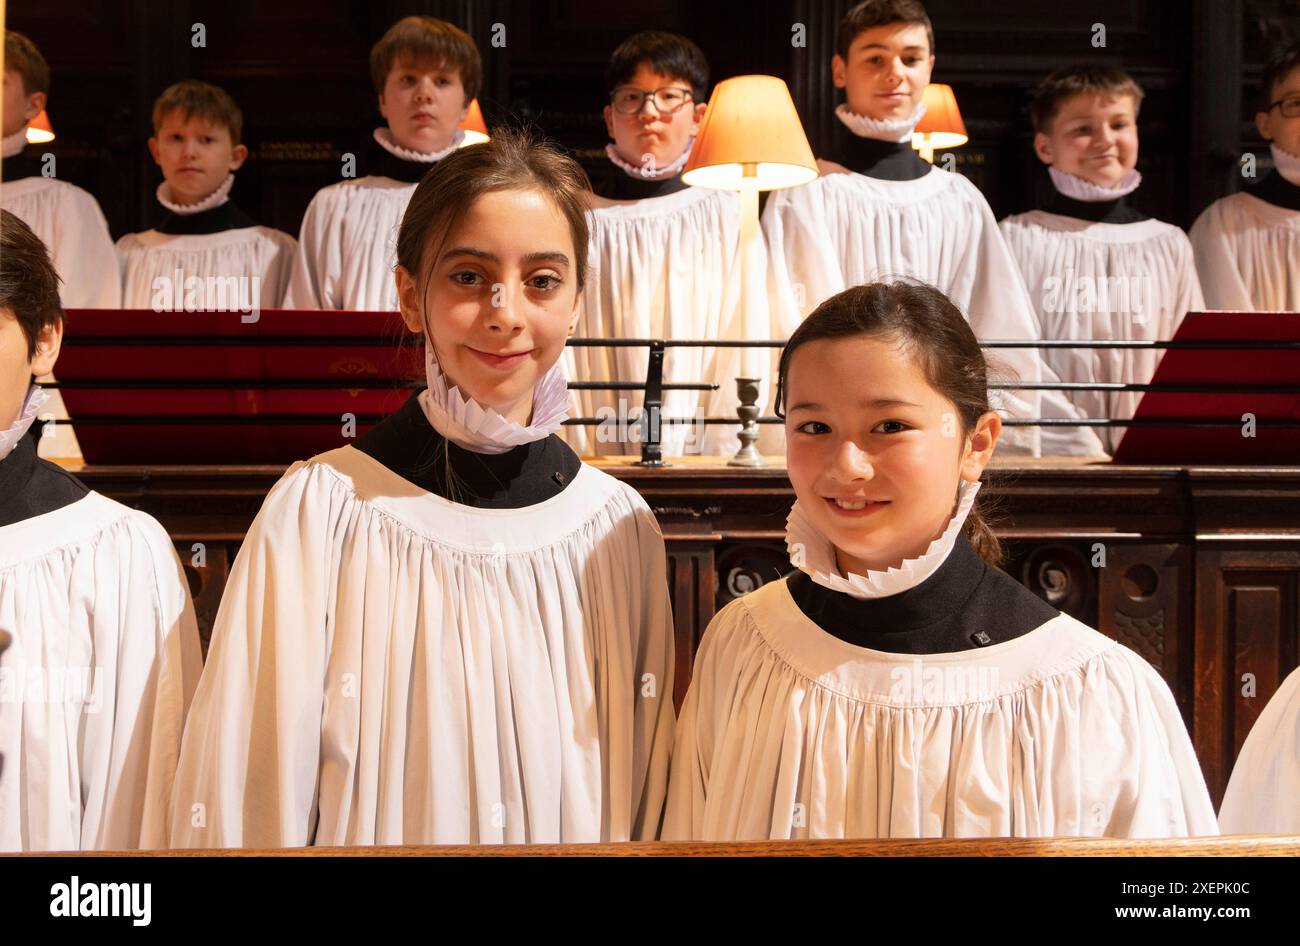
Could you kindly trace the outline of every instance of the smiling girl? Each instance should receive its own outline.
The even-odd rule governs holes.
[[[961,312],[937,290],[920,284],[876,283],[844,291],[819,306],[788,341],[780,361],[778,403],[784,409],[790,477],[797,499],[788,519],[787,544],[798,571],[730,604],[716,615],[701,643],[678,728],[664,837],[712,840],[777,838],[1086,835],[1157,836],[1217,833],[1213,810],[1188,736],[1168,687],[1155,670],[1137,655],[1043,602],[996,568],[999,546],[974,503],[1002,423],[989,408],[984,357]]]
[[[586,276],[585,174],[570,159],[511,132],[448,156],[416,189],[399,231],[396,283],[404,323],[425,339],[428,386],[358,442],[293,465],[269,494],[238,555],[220,608],[208,661],[187,727],[177,784],[174,844],[187,847],[331,844],[592,842],[653,837],[659,826],[672,733],[672,637],[662,536],[646,504],[631,488],[581,462],[554,434],[565,416],[567,389],[557,369]]]

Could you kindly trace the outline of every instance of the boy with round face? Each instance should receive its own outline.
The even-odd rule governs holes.
[[[940,172],[917,155],[911,144],[913,130],[924,112],[922,101],[935,63],[933,28],[923,6],[916,0],[866,0],[849,10],[840,23],[836,53],[830,64],[833,83],[846,94],[835,114],[850,132],[843,150],[818,164],[822,176],[809,184],[772,193],[763,215],[763,226],[772,258],[773,333],[783,339],[823,300],[846,288],[889,276],[914,277],[944,290],[966,314],[978,338],[1040,339],[1038,318],[984,196],[962,174]],[[1088,428],[1064,427],[1009,427],[1003,437],[1003,452],[1025,455],[1102,454],[1102,444]],[[1018,418],[1078,418],[1079,410],[1058,392],[1001,391],[1000,408]],[[997,351],[1002,377],[1028,383],[1056,380],[1034,349],[1006,349]]]
[[[321,189],[306,210],[284,307],[395,311],[399,305],[392,277],[396,232],[416,184],[432,166],[461,146],[465,134],[459,127],[481,85],[482,68],[479,53],[471,37],[453,24],[427,16],[409,16],[395,23],[373,47],[370,54],[371,78],[384,124],[374,129],[368,150],[360,156],[359,175]]]
[[[766,295],[761,284],[744,294],[741,285],[740,203],[737,193],[684,186],[681,177],[707,104],[709,68],[702,50],[687,37],[660,31],[647,31],[630,36],[613,51],[606,72],[607,99],[602,113],[610,140],[606,150],[610,164],[590,203],[590,267],[601,275],[584,290],[577,334],[584,337],[627,338],[760,339],[768,334]],[[661,418],[735,417],[739,401],[734,377],[748,374],[741,349],[674,348],[665,357],[664,382],[718,381],[718,391],[665,390]],[[574,391],[574,414],[603,419],[601,427],[568,426],[565,439],[584,454],[639,454],[643,397],[639,391]],[[583,380],[639,380],[645,377],[648,354],[645,349],[571,348],[566,353],[566,367]],[[734,455],[739,445],[736,425],[659,424],[664,455]],[[751,273],[762,274],[767,269],[765,256],[753,262]]]
[[[128,308],[247,311],[279,307],[286,289],[296,241],[286,233],[259,225],[229,198],[236,172],[249,155],[242,141],[242,113],[231,97],[216,85],[190,79],[168,87],[153,106],[154,134],[147,146],[165,178],[156,191],[163,215],[156,228],[123,236],[116,244],[123,271],[123,305]]]
[[[0,191],[0,205],[27,223],[48,248],[61,281],[63,303],[70,308],[112,308],[120,306],[120,283],[117,262],[106,220],[95,198],[83,189],[58,178],[58,163],[51,165],[40,149],[26,146],[28,124],[47,106],[51,69],[35,44],[21,33],[5,31],[3,106],[3,187]]]
[[[1038,85],[1031,108],[1035,131],[1034,150],[1047,169],[1053,186],[1051,197],[1040,208],[1002,220],[1000,227],[1023,276],[1046,338],[1090,340],[1168,340],[1188,312],[1205,308],[1190,243],[1181,228],[1152,219],[1129,205],[1127,197],[1139,186],[1137,117],[1144,92],[1129,75],[1110,67],[1081,64],[1056,71]],[[1066,382],[1149,382],[1160,356],[1155,351],[1080,349],[1047,349],[1043,355],[1054,372]],[[1125,419],[1134,414],[1141,392],[1070,392],[1071,401],[1088,417]],[[1108,452],[1113,452],[1124,430],[1112,427],[1099,431]]]
[[[1256,122],[1260,136],[1268,142],[1275,168],[1253,185],[1216,201],[1199,216],[1190,233],[1208,305],[1215,309],[1255,311],[1300,311],[1300,202],[1300,42],[1279,50],[1266,65]]]
[[[170,793],[186,712],[201,669],[200,645],[188,585],[170,538],[153,518],[94,492],[60,468],[36,456],[44,392],[33,381],[54,369],[63,335],[63,310],[58,297],[58,278],[43,244],[15,214],[0,210],[0,635],[13,638],[0,669],[0,851],[166,848]]]

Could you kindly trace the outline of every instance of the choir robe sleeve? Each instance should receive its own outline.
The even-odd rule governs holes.
[[[303,846],[312,842],[316,818],[322,718],[327,700],[356,698],[342,693],[326,694],[323,682],[331,632],[325,606],[330,556],[329,523],[338,509],[309,509],[306,500],[330,495],[328,491],[311,491],[312,475],[295,475],[304,463],[293,465],[267,497],[240,549],[223,594],[206,662],[187,724],[176,781],[172,844],[176,848],[250,847],[263,848]]]
[[[336,291],[335,280],[342,267],[339,241],[332,238],[332,230],[336,223],[332,211],[334,203],[325,189],[317,193],[308,206],[303,219],[283,304],[285,309],[336,309],[342,307]]]
[[[1205,210],[1194,223],[1189,235],[1195,256],[1195,263],[1204,295],[1204,303],[1212,310],[1253,311],[1257,308],[1252,300],[1250,291],[1243,279],[1236,260],[1236,245],[1229,235],[1225,226],[1222,202],[1218,201]]]
[[[642,549],[642,574],[631,577],[640,597],[639,606],[631,615],[636,621],[635,635],[637,642],[637,704],[633,713],[636,755],[630,770],[635,781],[631,791],[633,820],[627,835],[634,840],[653,840],[658,838],[665,808],[675,724],[674,699],[674,633],[666,570],[666,555],[662,533],[651,511],[638,496],[638,532]],[[622,771],[622,767],[614,764],[611,770]]]
[[[1270,700],[1252,728],[1234,765],[1219,814],[1219,824],[1224,834],[1300,834],[1300,669],[1296,669],[1286,678]]]
[[[65,192],[61,218],[55,225],[50,247],[51,256],[62,279],[60,298],[64,308],[118,308],[121,304],[120,276],[117,253],[104,216],[95,198],[80,188],[70,185]]]
[[[200,641],[188,585],[171,540],[154,519],[92,492],[75,503],[1,530],[7,547],[0,546],[0,627],[14,632],[0,672],[0,753],[5,756],[0,778],[0,850],[125,850],[166,848],[173,784],[186,714],[201,671]],[[12,684],[40,680],[71,687],[87,673],[85,699],[73,698],[75,691],[13,694]],[[46,545],[44,555],[22,557],[28,547]]]

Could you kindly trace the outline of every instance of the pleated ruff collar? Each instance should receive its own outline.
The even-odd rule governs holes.
[[[836,107],[835,114],[848,129],[857,136],[891,142],[910,142],[915,128],[928,109],[923,101],[918,104],[912,115],[908,118],[879,120],[855,113],[850,110],[847,103],[842,103]]]
[[[1296,186],[1300,186],[1300,155],[1292,154],[1275,144],[1271,144],[1271,152],[1278,174],[1289,183]]]
[[[165,179],[159,186],[156,192],[158,202],[171,213],[180,216],[196,215],[223,205],[229,200],[229,195],[234,183],[234,173],[230,173],[213,192],[194,204],[179,204],[174,201],[170,184]]]
[[[627,175],[635,179],[645,181],[659,181],[674,177],[680,173],[689,159],[695,139],[692,135],[681,155],[668,164],[661,167],[651,164],[636,166],[624,160],[612,143],[606,145],[606,153],[611,162]]]
[[[943,533],[932,541],[919,557],[904,560],[899,566],[880,571],[868,570],[866,575],[851,573],[843,576],[836,560],[834,546],[814,525],[796,499],[787,520],[786,545],[792,561],[816,583],[831,590],[865,600],[898,594],[919,584],[935,573],[950,554],[970,513],[981,485],[979,481],[972,483],[963,479],[960,483],[956,509]]]
[[[421,152],[405,148],[396,143],[389,128],[385,127],[374,128],[373,137],[375,142],[391,155],[402,160],[422,163],[431,165],[451,154],[461,146],[465,136],[464,130],[458,128],[447,147],[438,151],[430,152]]]
[[[0,432],[0,461],[4,460],[15,448],[32,426],[40,409],[52,397],[44,390],[33,383],[16,420],[9,428]]]
[[[543,439],[559,430],[569,411],[568,387],[559,360],[537,383],[533,392],[532,421],[528,426],[523,426],[463,395],[457,387],[451,386],[434,357],[432,345],[426,342],[426,376],[429,387],[419,396],[419,403],[430,424],[447,439],[466,450],[488,454],[500,454],[521,445]]]
[[[1130,194],[1138,188],[1142,181],[1142,175],[1135,169],[1127,173],[1115,188],[1105,188],[1084,179],[1049,166],[1048,171],[1055,189],[1064,196],[1082,202],[1101,202],[1114,201]]]

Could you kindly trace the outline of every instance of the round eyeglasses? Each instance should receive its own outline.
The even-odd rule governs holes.
[[[670,87],[662,88],[648,92],[629,87],[616,89],[611,95],[611,102],[615,110],[622,114],[629,115],[639,114],[647,99],[652,100],[657,110],[662,114],[673,114],[692,100],[692,93],[688,90]]]
[[[1269,105],[1269,111],[1273,108],[1280,108],[1281,115],[1286,118],[1295,118],[1300,117],[1300,97],[1289,97],[1274,102]]]

